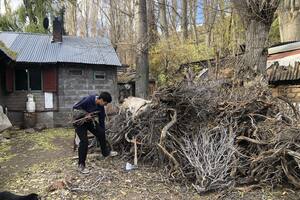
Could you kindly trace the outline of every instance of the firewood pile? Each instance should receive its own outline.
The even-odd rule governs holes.
[[[125,156],[133,156],[133,149],[135,140],[137,145],[138,162],[163,167],[171,179],[191,183],[198,192],[204,192],[245,184],[266,184],[274,186],[290,184],[300,189],[300,128],[298,124],[298,111],[286,98],[278,98],[272,97],[268,87],[262,83],[256,83],[246,87],[227,87],[217,82],[207,82],[192,86],[177,86],[160,89],[153,97],[151,103],[147,104],[139,114],[134,114],[123,108],[119,114],[112,118],[108,124],[108,134],[113,148],[119,151]]]

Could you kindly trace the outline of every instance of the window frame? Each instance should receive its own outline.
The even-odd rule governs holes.
[[[28,70],[29,69],[24,68],[26,69],[20,68],[16,68],[14,71],[14,90],[17,91],[29,91],[29,82],[28,77],[29,79]],[[21,70],[25,71],[26,75],[26,90],[18,89],[17,88],[17,77],[18,77],[16,72],[18,71],[16,70]]]
[[[101,70],[94,70],[93,75],[93,80],[102,80],[100,81],[106,80],[106,72]],[[96,78],[97,75],[101,75],[99,76],[103,75],[104,78]]]
[[[78,77],[83,76],[83,72],[84,74],[83,69],[68,69],[68,74],[71,76]],[[80,74],[74,74],[71,72],[75,72],[75,71],[79,71],[82,73]]]
[[[30,86],[31,82],[30,81],[31,76],[30,78],[30,68],[28,71],[28,88],[31,89],[27,91],[42,91],[43,89],[43,75],[42,70],[43,72],[42,68],[37,68],[40,72],[39,76],[40,74],[40,89],[38,90],[32,90]]]
[[[43,77],[42,68],[40,67],[16,67],[14,70],[14,91],[18,92],[22,92],[24,91],[29,92],[33,91],[31,92],[38,92],[43,90]],[[40,88],[42,89],[36,90],[32,90],[30,87],[30,69],[32,69],[35,68],[39,70],[40,70],[40,78],[41,76],[40,84]],[[16,87],[16,82],[17,78],[16,74],[16,70],[25,70],[27,75],[27,89],[25,90],[18,90]]]

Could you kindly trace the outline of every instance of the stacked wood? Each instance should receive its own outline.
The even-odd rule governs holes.
[[[243,184],[270,184],[274,186],[288,183],[300,189],[300,128],[297,122],[297,109],[285,98],[273,98],[267,86],[260,83],[252,84],[248,87],[226,88],[218,82],[207,82],[187,87],[178,85],[173,87],[160,89],[153,97],[149,107],[134,117],[132,112],[124,111],[109,121],[109,137],[113,147],[129,157],[133,155],[133,144],[128,141],[133,138],[137,141],[139,162],[148,163],[165,168],[170,178],[181,181],[185,180],[193,185],[197,191],[202,192]],[[283,105],[289,105],[291,109],[283,111]],[[293,111],[293,115],[289,115],[290,111]]]

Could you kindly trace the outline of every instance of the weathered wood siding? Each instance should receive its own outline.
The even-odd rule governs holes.
[[[8,116],[11,121],[14,125],[21,126],[23,125],[24,117],[24,113],[26,110],[27,95],[30,93],[33,94],[36,107],[37,122],[37,126],[40,126],[53,127],[53,112],[57,110],[58,108],[58,102],[57,93],[53,93],[53,106],[55,106],[51,109],[45,109],[45,94],[43,90],[37,91],[16,91],[14,87],[13,92],[9,93],[5,92],[3,96],[4,105],[6,105],[8,109]],[[1,91],[5,91],[5,87],[3,87]],[[18,67],[22,67],[21,63]]]
[[[6,104],[9,113],[8,115],[10,119],[14,125],[22,125],[24,116],[23,114],[26,109],[27,94],[31,93],[32,94],[34,95],[34,99],[36,107],[37,119],[37,126],[53,127],[54,122],[53,117],[53,112],[55,112],[58,108],[58,101],[57,94],[53,92],[53,104],[54,108],[52,109],[45,109],[45,96],[43,91],[31,91],[33,92],[25,91],[15,91],[15,92],[7,94],[7,96],[5,96]]]
[[[33,94],[35,103],[36,105],[36,111],[38,112],[42,112],[52,110],[50,111],[57,110],[57,97],[56,93],[53,93],[53,104],[54,108],[52,109],[45,109],[45,96],[43,91],[30,91],[32,92],[26,91],[15,91],[15,92],[7,94],[6,99],[6,104],[9,110],[14,111],[20,111],[22,112],[26,110],[27,95],[30,93],[31,94]]]

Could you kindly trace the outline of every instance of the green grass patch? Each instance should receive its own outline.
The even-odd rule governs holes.
[[[61,129],[47,129],[41,132],[34,133],[30,134],[25,133],[21,135],[21,139],[26,142],[27,141],[33,142],[34,144],[34,146],[29,150],[56,150],[59,148],[52,142],[56,139],[60,138],[64,139],[68,139],[74,137],[74,133],[73,129],[59,128]]]
[[[0,163],[5,162],[11,159],[17,155],[15,154],[7,154],[9,155],[1,156],[0,159]]]
[[[48,193],[47,189],[50,184],[56,180],[63,180],[67,174],[62,173],[69,168],[73,168],[72,164],[73,162],[71,159],[61,158],[50,162],[43,162],[35,164],[15,174],[10,180],[6,181],[5,186],[11,190],[16,192],[25,191],[34,191],[39,194]],[[31,180],[29,184],[28,182],[29,178]]]
[[[72,129],[60,128],[58,129],[47,129],[41,132],[35,132],[31,134],[29,133],[24,133],[26,132],[22,130],[14,131],[7,131],[2,134],[8,135],[11,137],[10,141],[0,143],[0,163],[5,162],[16,156],[17,155],[13,153],[12,148],[14,146],[18,147],[16,148],[21,148],[23,145],[22,144],[32,143],[32,147],[28,150],[40,150],[44,151],[51,150],[58,150],[59,148],[60,147],[56,146],[54,140],[57,139],[64,139],[68,140],[74,137],[74,130]]]
[[[0,163],[4,162],[9,160],[15,156],[17,155],[11,153],[11,146],[10,142],[6,142],[4,143],[0,143]]]

